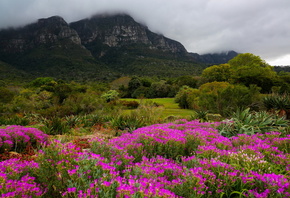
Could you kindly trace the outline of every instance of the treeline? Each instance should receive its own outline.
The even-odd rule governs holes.
[[[92,113],[96,111],[100,111],[117,108],[116,106],[121,104],[114,102],[119,98],[151,98],[174,97],[181,108],[184,108],[220,114],[224,116],[230,115],[230,112],[250,107],[254,110],[260,110],[264,108],[263,99],[267,94],[273,94],[284,95],[290,93],[290,73],[286,72],[275,72],[274,69],[259,57],[249,53],[238,55],[226,64],[216,65],[204,69],[201,76],[193,76],[187,75],[174,78],[142,77],[137,76],[120,78],[121,80],[110,83],[93,82],[87,83],[67,82],[49,77],[41,77],[20,86],[13,86],[2,81],[0,83],[0,112],[2,117],[12,115],[30,114],[35,113],[45,117],[77,115],[83,115]],[[284,109],[289,108],[287,102],[284,101]]]

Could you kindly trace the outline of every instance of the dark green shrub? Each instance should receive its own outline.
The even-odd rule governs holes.
[[[0,103],[7,103],[11,102],[13,98],[15,95],[13,92],[6,88],[2,87],[0,87],[0,94],[1,92],[0,97]]]
[[[139,104],[137,101],[127,101],[123,100],[119,102],[121,103],[121,104],[129,109],[134,109],[138,108]]]

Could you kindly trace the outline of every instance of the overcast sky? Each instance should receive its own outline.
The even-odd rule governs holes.
[[[195,52],[200,54],[231,50],[234,50],[241,53],[249,52],[259,56],[272,65],[290,65],[290,0],[0,0],[0,28],[4,28],[14,26],[18,26],[33,22],[40,18],[44,18],[56,15],[62,16],[67,22],[71,22],[92,16],[90,15],[106,12],[125,12],[131,15],[135,20],[148,26],[151,31],[163,34],[165,36],[178,41],[182,43],[189,52]]]

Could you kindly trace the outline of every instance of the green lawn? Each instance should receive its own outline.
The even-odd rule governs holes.
[[[140,104],[145,103],[151,101],[163,106],[164,108],[163,107],[162,117],[174,116],[187,117],[194,114],[193,110],[185,109],[181,109],[178,105],[178,104],[174,102],[174,98],[163,98],[145,99],[137,99],[128,98],[124,99],[120,99],[123,100],[132,101],[136,101],[140,103]]]

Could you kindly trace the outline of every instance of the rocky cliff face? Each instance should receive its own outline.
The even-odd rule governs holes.
[[[81,40],[76,31],[70,28],[63,18],[56,16],[45,19],[40,19],[35,23],[29,25],[22,28],[4,30],[0,32],[0,51],[7,53],[16,53],[23,52],[30,49],[37,47],[40,45],[45,45],[49,44],[50,45],[56,44],[59,40],[66,40],[70,41],[75,44],[81,45]]]
[[[183,45],[176,41],[167,38],[161,35],[156,34],[150,31],[147,27],[142,25],[138,23],[131,17],[122,13],[117,15],[97,15],[89,19],[87,19],[76,22],[70,24],[70,27],[76,30],[80,36],[83,45],[87,46],[89,48],[99,48],[98,55],[101,56],[105,54],[109,47],[113,47],[118,48],[124,46],[128,46],[134,44],[142,44],[147,47],[151,49],[156,49],[161,50],[165,52],[176,53],[187,53]]]

